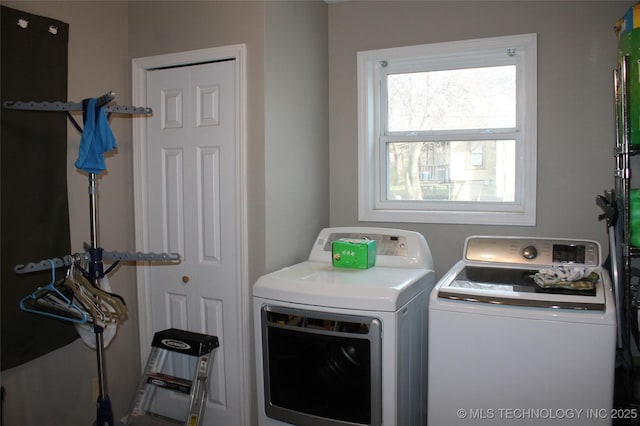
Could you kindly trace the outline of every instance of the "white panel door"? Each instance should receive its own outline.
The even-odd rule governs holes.
[[[219,336],[220,348],[215,351],[205,418],[206,425],[240,425],[242,416],[241,380],[243,376],[241,362],[242,347],[239,314],[240,282],[237,197],[239,189],[237,175],[236,118],[235,59],[210,63],[149,70],[147,74],[147,104],[155,113],[146,120],[146,220],[148,245],[151,250],[180,254],[183,260],[177,265],[156,265],[148,267],[148,299],[143,301],[153,332],[172,327]],[[176,418],[184,418],[187,397],[181,394],[162,390],[158,392],[156,413]],[[164,372],[191,379],[195,358],[181,356],[169,357]]]

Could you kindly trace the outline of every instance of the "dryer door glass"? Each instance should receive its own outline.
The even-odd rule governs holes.
[[[263,334],[265,383],[266,411],[268,416],[296,424],[306,424],[312,416],[316,418],[315,424],[337,425],[344,424],[372,424],[379,416],[379,401],[374,400],[380,393],[380,323],[377,319],[295,310],[285,311],[280,307],[263,311]]]

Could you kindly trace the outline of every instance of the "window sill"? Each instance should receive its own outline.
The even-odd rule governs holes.
[[[465,224],[490,225],[513,226],[536,226],[536,221],[535,214],[526,214],[522,212],[499,212],[477,211],[473,212],[451,211],[419,211],[397,210],[381,210],[363,209],[359,211],[359,220],[366,222],[383,222],[416,223]]]

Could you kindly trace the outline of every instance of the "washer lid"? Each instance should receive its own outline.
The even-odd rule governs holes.
[[[367,270],[345,269],[335,268],[329,263],[306,261],[265,275],[258,279],[253,288],[254,297],[318,306],[375,311],[384,311],[395,312],[420,292],[433,286],[435,282],[434,271],[427,269],[409,269],[375,266]]]
[[[505,305],[562,309],[595,310],[604,311],[606,307],[602,274],[599,270],[600,279],[593,290],[571,290],[551,288],[540,288],[530,277],[538,271],[522,268],[508,268],[473,266],[466,266],[448,282],[442,283],[438,291],[438,297],[449,299]]]

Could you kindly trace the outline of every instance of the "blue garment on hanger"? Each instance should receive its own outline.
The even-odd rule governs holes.
[[[106,169],[106,166],[103,154],[116,148],[116,143],[115,138],[110,128],[106,114],[102,106],[96,110],[96,98],[88,99],[85,114],[85,122],[79,149],[79,155],[75,165],[78,169],[91,173],[99,174]]]

